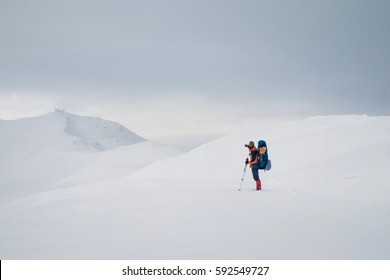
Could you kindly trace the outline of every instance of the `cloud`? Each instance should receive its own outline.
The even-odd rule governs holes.
[[[38,116],[48,112],[52,110],[56,105],[56,103],[43,97],[40,97],[33,94],[31,95],[24,95],[9,93],[0,93],[0,119],[9,120],[27,117]]]
[[[389,114],[389,101],[390,41],[387,28],[390,24],[388,13],[390,3],[386,1],[358,2],[349,0],[329,1],[248,1],[181,1],[177,0],[157,1],[50,1],[46,0],[30,1],[3,0],[0,4],[0,35],[1,40],[0,65],[0,97],[11,92],[27,100],[36,97],[40,104],[50,103],[80,112],[97,108],[108,112],[121,110],[105,109],[110,104],[110,108],[132,108],[139,115],[157,115],[162,119],[172,115],[172,122],[197,123],[197,113],[211,125],[219,117],[223,121],[234,115],[232,123],[237,119],[270,116],[358,113]],[[45,111],[49,105],[44,105],[30,112]],[[11,114],[11,109],[0,114]]]

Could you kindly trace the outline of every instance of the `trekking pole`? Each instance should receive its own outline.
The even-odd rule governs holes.
[[[239,191],[241,191],[242,186],[244,179],[246,171],[247,163],[245,163],[244,171],[242,177],[241,178],[241,182],[239,187]]]

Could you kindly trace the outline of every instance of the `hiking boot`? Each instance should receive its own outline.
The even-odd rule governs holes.
[[[257,181],[256,182],[256,190],[261,190],[261,181],[259,180]]]

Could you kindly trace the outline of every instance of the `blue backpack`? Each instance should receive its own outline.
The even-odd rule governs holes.
[[[260,170],[262,170],[269,171],[271,168],[271,161],[268,157],[268,150],[266,142],[263,140],[259,140],[258,143],[259,159],[258,166]],[[261,148],[265,148],[265,153],[261,154],[260,151]]]

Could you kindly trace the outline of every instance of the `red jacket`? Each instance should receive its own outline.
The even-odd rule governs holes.
[[[254,166],[252,165],[258,164],[258,158],[259,152],[255,146],[253,148],[249,149],[250,153],[249,155],[250,155],[249,161],[250,167],[251,168]]]

